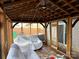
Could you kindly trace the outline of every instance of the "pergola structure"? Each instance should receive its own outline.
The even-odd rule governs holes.
[[[16,24],[14,26],[20,22],[31,23],[45,23],[45,29],[47,29],[46,27],[48,23],[49,25],[49,22],[51,26],[51,23],[51,22],[56,21],[57,21],[57,22],[61,20],[64,21],[67,25],[67,38],[66,36],[67,40],[67,44],[66,53],[68,56],[71,56],[71,51],[72,41],[71,43],[72,39],[72,27],[76,24],[78,20],[79,12],[79,1],[77,0],[0,0],[0,24],[1,36],[4,36],[0,38],[2,39],[1,40],[2,44],[1,42],[2,48],[2,55],[4,55],[6,57],[8,49],[9,49],[12,43],[12,22],[16,22]],[[78,18],[77,19],[74,23],[73,25],[72,22],[72,18],[74,17]],[[51,34],[50,38],[51,36],[50,41],[52,45],[51,38],[52,40],[52,35]],[[62,20],[64,18],[66,18],[66,20]],[[46,33],[47,35],[47,31],[45,31]],[[57,45],[58,47],[58,42]],[[7,42],[8,40],[8,44]],[[3,57],[1,58],[3,59]]]

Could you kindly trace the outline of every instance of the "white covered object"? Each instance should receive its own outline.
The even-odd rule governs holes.
[[[33,44],[35,48],[35,50],[40,49],[43,45],[42,41],[35,35],[29,37]]]
[[[16,44],[13,44],[9,51],[7,58],[8,59],[25,59],[23,54],[21,52],[19,48]]]
[[[14,43],[11,47],[8,54],[7,59],[41,59],[39,57],[34,50],[34,48],[32,48],[32,45],[30,41],[23,38],[23,36],[18,36],[14,42]]]
[[[35,50],[35,48],[33,44],[32,45],[32,40],[31,42],[29,38],[22,34],[21,34],[19,35],[18,35],[16,39],[15,38],[14,43],[21,47],[21,45],[23,49],[24,48],[26,49],[28,47],[31,47],[32,50]],[[28,45],[29,46],[27,46],[27,45]],[[25,46],[26,46],[27,47],[25,47]]]

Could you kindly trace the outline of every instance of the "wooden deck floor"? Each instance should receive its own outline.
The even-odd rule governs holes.
[[[49,47],[45,46],[40,49],[36,51],[40,58],[42,59],[46,59],[49,55],[50,54],[56,55],[56,53]]]
[[[50,54],[57,55],[57,53],[49,47],[47,46],[43,46],[41,49],[37,50],[36,51],[40,58],[42,59],[46,59],[49,55]],[[79,58],[78,54],[79,55],[78,53],[75,57],[73,56],[72,55],[73,59],[79,59]],[[69,58],[64,58],[67,59]]]

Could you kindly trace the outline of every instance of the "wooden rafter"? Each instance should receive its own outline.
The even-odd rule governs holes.
[[[17,19],[23,18],[24,20],[22,21],[27,21],[28,22],[29,21],[30,23],[30,19],[31,20],[35,22],[36,21],[37,22],[41,21],[41,22],[45,21],[44,22],[48,21],[46,22],[56,19],[65,18],[69,16],[75,16],[79,15],[79,13],[76,12],[79,12],[78,10],[78,6],[73,6],[72,3],[74,4],[76,1],[74,0],[72,0],[68,2],[68,0],[57,0],[59,1],[55,0],[45,0],[47,1],[39,0],[29,0],[25,1],[27,0],[23,0],[17,1],[16,0],[13,2],[11,2],[3,4],[3,6],[7,15],[13,20],[14,18],[14,20]],[[27,19],[27,15],[30,16],[32,17]],[[45,9],[41,8],[44,7],[44,4],[46,8]],[[36,9],[37,11],[34,13],[34,12]],[[35,16],[34,18],[34,14],[36,14]],[[36,20],[38,17],[38,21]],[[42,16],[42,18],[39,17]],[[35,7],[38,6],[37,8]],[[77,3],[76,5],[78,5]],[[43,2],[40,2],[41,1]]]
[[[52,2],[53,4],[63,11],[68,15],[70,15],[70,13],[69,13],[60,6],[58,6],[56,2]]]
[[[64,0],[67,4],[78,12],[79,12],[79,10],[75,7],[71,5],[72,4],[66,1],[68,0]]]
[[[61,20],[66,24],[67,24],[67,21],[65,20]]]
[[[62,12],[57,12],[56,10],[52,9],[55,13],[54,16],[56,14],[61,16],[65,16],[60,13]],[[50,11],[53,6],[54,6],[58,7],[55,5],[53,5],[51,1],[49,1],[52,5],[52,6],[48,8],[50,8]],[[59,9],[61,8],[56,8]],[[51,12],[52,12],[53,11],[51,11]]]
[[[12,27],[13,29],[18,23],[19,22],[15,23]]]
[[[72,27],[74,27],[79,20],[79,19],[76,19],[74,23],[73,22]]]
[[[43,23],[39,23],[44,27],[45,29],[45,25]]]
[[[79,20],[78,18],[77,18],[72,25],[72,28],[74,28],[74,27]],[[66,24],[67,24],[67,21],[65,20],[61,20]]]

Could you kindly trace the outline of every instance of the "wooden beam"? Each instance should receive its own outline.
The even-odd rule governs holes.
[[[66,50],[66,54],[70,56],[71,54],[72,42],[72,18],[69,16],[67,20],[67,36],[66,34],[67,38],[66,36],[67,40],[67,45]]]
[[[37,36],[39,31],[38,32],[39,27],[38,29],[38,22],[37,25]]]
[[[53,4],[63,11],[68,15],[71,15],[69,13],[60,6],[58,6],[56,2],[53,2],[53,0],[51,0]]]
[[[52,11],[50,12],[55,12],[54,15],[58,15],[60,16],[58,17],[63,16],[65,15],[61,14],[61,12],[58,12],[55,10],[60,9],[58,6],[59,5],[55,5],[55,3],[53,6],[52,2],[50,1],[49,1],[52,5],[51,7],[54,7],[55,6],[58,7],[57,9],[52,9]],[[68,14],[69,16],[69,14],[66,10],[65,12],[62,8],[61,11],[62,9],[65,13],[66,12],[66,14]],[[51,9],[50,7],[49,8]]]
[[[41,23],[40,24],[45,28],[46,27],[47,28],[49,23],[47,21],[45,24]]]
[[[2,12],[0,15],[0,17],[1,29],[0,28],[1,32],[1,48],[2,52],[1,56],[2,54],[2,59],[6,59],[6,55],[7,57],[6,53],[7,49],[6,48],[6,23],[5,25],[6,22],[4,18],[4,14],[1,9],[0,7],[0,12]]]
[[[25,19],[24,18],[21,18],[22,19],[22,21],[19,19],[17,20],[17,19],[14,19],[12,20],[13,22],[19,22],[19,23],[22,22],[22,23],[45,23],[45,21],[43,21],[42,19],[41,20],[38,20],[38,19],[37,20],[32,20],[32,19],[25,18]],[[37,20],[38,20],[38,21]],[[49,21],[50,21],[50,20]],[[48,22],[48,21],[47,22]]]
[[[79,0],[75,0],[78,2],[79,4]]]
[[[59,44],[58,33],[58,20],[57,22],[57,27],[56,25],[57,29],[57,36],[56,34],[57,38],[57,50],[59,48]]]
[[[50,46],[51,46],[53,41],[52,40],[52,27],[51,29],[52,25],[51,27],[51,21],[50,23]]]
[[[12,35],[13,30],[12,26],[12,22],[9,18],[6,20],[7,24],[7,36],[8,46],[8,50],[9,50],[13,42],[13,33]]]
[[[63,1],[65,2],[71,7],[78,12],[79,12],[79,11],[76,7],[72,6],[70,2],[66,2],[68,1],[66,0]]]
[[[63,52],[52,47],[51,46],[52,50],[61,55],[63,55],[67,58],[65,59],[74,59],[72,57],[64,53]]]
[[[3,1],[4,0],[0,0],[0,7],[2,7]]]
[[[73,28],[79,20],[78,19],[76,20],[75,21],[72,25]]]
[[[0,21],[0,59],[2,59],[2,55],[1,44],[1,29],[2,25]]]
[[[67,24],[67,21],[65,20],[61,20],[66,24]]]
[[[57,28],[55,30],[57,31],[55,32],[56,34],[56,40],[55,38],[56,42],[56,44],[57,45],[53,46],[53,43],[54,40],[51,36],[52,40],[51,39],[52,43],[50,42],[52,45],[52,47],[56,48],[54,49],[58,49],[59,48],[59,44],[58,33],[58,21],[54,21],[53,23],[52,21],[51,27],[54,27]],[[50,30],[52,34],[49,34],[51,35],[55,33],[52,33],[52,28],[51,29],[51,30]]]
[[[31,34],[31,22],[30,24],[30,36]]]
[[[45,29],[45,25],[43,23],[39,23],[44,27]]]
[[[16,22],[12,27],[13,28],[20,22]]]
[[[74,27],[79,20],[79,19],[76,19],[72,25],[72,29]],[[66,24],[67,24],[67,21],[65,20],[61,20]]]
[[[47,45],[47,24],[45,22],[45,41]]]

